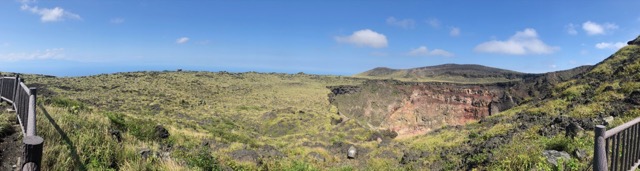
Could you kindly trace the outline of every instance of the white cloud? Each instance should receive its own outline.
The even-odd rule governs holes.
[[[627,45],[626,43],[622,42],[601,42],[596,44],[595,47],[599,49],[612,49],[617,50]]]
[[[549,69],[550,68],[554,69],[557,68],[557,65],[553,64],[549,65]]]
[[[450,31],[450,36],[452,36],[456,37],[460,35],[460,28],[456,27],[452,27]]]
[[[25,3],[23,3],[21,7],[21,10],[30,12],[41,16],[40,18],[42,22],[51,22],[62,21],[66,19],[72,19],[79,20],[83,19],[78,15],[67,11],[59,7],[54,7],[53,9],[45,8],[40,8],[36,6],[30,6]]]
[[[573,35],[577,35],[578,33],[576,29],[575,30],[575,25],[572,23],[571,23],[566,26],[567,32],[568,34]]]
[[[413,49],[407,53],[409,54],[407,55],[414,56],[439,56],[450,57],[454,56],[454,54],[450,52],[440,49],[435,49],[430,51],[426,46],[420,46],[420,47]]]
[[[352,35],[348,36],[339,36],[335,37],[335,40],[340,43],[348,43],[353,44],[357,46],[367,46],[375,48],[381,48],[386,47],[388,46],[388,42],[386,36],[382,34],[376,32],[369,29],[362,29],[364,30],[355,31]]]
[[[431,27],[435,28],[439,28],[440,26],[440,22],[439,20],[435,18],[430,18],[432,19],[429,19],[426,21],[428,25],[429,24]]]
[[[582,28],[586,31],[588,35],[599,35],[607,33],[607,32],[618,28],[618,26],[614,24],[610,23],[599,24],[591,21],[587,21],[582,24]]]
[[[120,24],[125,22],[125,19],[121,18],[112,18],[110,21],[110,23],[115,24]]]
[[[550,46],[546,44],[538,38],[537,32],[531,28],[524,29],[526,30],[516,32],[516,34],[512,36],[507,40],[501,41],[494,40],[482,43],[476,46],[474,50],[477,52],[494,53],[512,55],[542,54],[549,54],[553,53],[559,49],[559,47]]]
[[[53,49],[47,49],[44,51],[39,51],[28,53],[16,53],[0,54],[0,59],[3,60],[12,61],[27,60],[31,60],[52,59],[60,59],[64,58],[64,53],[63,55],[64,49],[62,48],[55,48]]]
[[[405,19],[399,20],[393,17],[390,17],[386,19],[386,23],[393,26],[401,27],[406,29],[413,28],[414,28],[415,24],[415,21],[412,19]]]
[[[181,37],[182,38],[178,38],[176,41],[177,44],[183,44],[188,42],[189,40],[189,38],[187,37]]]

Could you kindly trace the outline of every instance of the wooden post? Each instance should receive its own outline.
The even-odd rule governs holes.
[[[607,166],[607,162],[605,145],[605,141],[606,127],[602,125],[597,125],[595,129],[595,141],[594,150],[593,169],[596,171],[606,171],[608,170]]]
[[[19,85],[20,79],[19,75],[16,75],[14,84],[13,89],[13,95],[11,100],[14,102],[14,106],[15,108],[16,99],[18,91],[17,90]]]
[[[37,89],[35,88],[30,88],[29,90],[30,92],[28,110],[27,122],[26,127],[27,125],[26,132],[26,136],[35,136],[36,134],[36,97]]]
[[[43,146],[43,138],[42,138],[38,136],[27,136],[23,138],[24,150],[24,160],[22,164],[22,168],[24,168],[26,164],[30,163],[34,163],[36,167],[35,168],[36,171],[40,171],[40,163],[42,158]]]
[[[4,76],[0,75],[0,97],[2,97],[2,93],[4,88],[3,86],[4,80]],[[4,101],[2,100],[4,99],[0,98],[0,103]]]

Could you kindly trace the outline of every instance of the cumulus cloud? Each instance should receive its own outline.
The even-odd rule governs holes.
[[[125,22],[125,19],[121,18],[112,18],[110,21],[110,23],[115,24],[120,24]]]
[[[32,60],[53,59],[60,59],[64,58],[64,49],[62,48],[55,48],[53,49],[47,49],[43,51],[39,51],[27,53],[16,53],[0,54],[0,59],[3,60],[11,61],[28,60]]]
[[[432,27],[435,28],[439,28],[440,26],[440,22],[439,20],[435,18],[430,18],[432,19],[429,19],[425,22],[428,24]]]
[[[596,44],[595,47],[599,49],[612,49],[617,50],[627,45],[626,43],[622,42],[601,42]]]
[[[358,46],[366,46],[376,48],[381,48],[386,47],[388,46],[388,42],[386,36],[382,34],[376,32],[369,29],[362,29],[364,30],[355,31],[352,35],[348,36],[339,36],[335,37],[335,40],[340,43],[347,43],[352,44]]]
[[[176,41],[177,44],[182,44],[187,43],[190,39],[187,37],[180,37],[182,38],[178,38]]]
[[[601,35],[613,30],[617,29],[619,27],[615,24],[609,23],[599,24],[595,22],[589,21],[582,23],[582,27],[588,35]]]
[[[576,29],[575,30],[575,25],[572,23],[571,23],[567,25],[566,28],[567,33],[571,35],[577,35],[578,33]]]
[[[450,31],[450,36],[452,36],[456,37],[460,35],[460,28],[456,27],[452,27]]]
[[[23,3],[21,7],[21,10],[26,11],[28,11],[34,14],[40,15],[40,18],[42,22],[51,22],[62,21],[66,19],[70,19],[81,20],[82,18],[78,15],[74,13],[66,11],[62,8],[58,7],[50,8],[40,8],[36,6],[31,6],[27,4],[29,3]]]
[[[476,46],[474,50],[477,52],[494,53],[512,55],[542,54],[549,54],[553,53],[559,49],[558,47],[549,46],[539,39],[536,30],[531,28],[524,29],[526,30],[516,32],[516,34],[512,36],[507,40],[502,41],[494,40],[482,43]]]
[[[415,24],[415,21],[412,19],[404,19],[400,20],[393,17],[390,17],[386,19],[386,23],[390,25],[399,27],[407,29],[412,28],[414,28]]]
[[[409,54],[407,55],[414,56],[439,56],[450,57],[454,56],[454,54],[450,52],[440,49],[435,49],[430,51],[426,46],[420,46],[420,47],[413,49],[407,53]]]

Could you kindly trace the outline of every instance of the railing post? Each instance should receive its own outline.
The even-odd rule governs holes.
[[[28,113],[27,120],[27,126],[26,135],[29,136],[35,136],[36,134],[36,97],[37,89],[35,88],[30,88],[29,90],[30,94],[29,99]]]
[[[4,76],[2,75],[0,75],[0,97],[2,97],[2,93],[4,88],[3,86],[4,82]],[[3,102],[3,100],[4,99],[0,98],[0,102]]]
[[[593,165],[593,169],[596,171],[606,171],[608,170],[607,165],[607,159],[606,154],[605,141],[606,127],[602,125],[597,125],[595,129],[594,154]]]
[[[13,105],[15,108],[16,104],[15,106],[16,97],[18,96],[17,92],[18,94],[18,88],[20,80],[20,79],[19,75],[16,75],[14,84],[13,89],[13,95],[11,100],[13,101],[14,105]]]
[[[38,136],[27,136],[23,138],[24,150],[24,161],[25,162],[21,163],[21,168],[24,168],[26,164],[30,163],[34,163],[36,167],[35,168],[36,171],[39,171],[42,157],[43,145],[43,138],[42,138]]]

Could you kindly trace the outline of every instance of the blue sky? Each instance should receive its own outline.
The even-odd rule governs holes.
[[[455,1],[286,1],[282,0],[266,1],[226,1],[110,0],[2,0],[0,4],[0,71],[35,73],[62,76],[76,76],[127,71],[176,69],[243,72],[247,71],[351,75],[376,67],[409,68],[449,63],[478,64],[524,72],[538,73],[567,69],[586,64],[594,64],[609,56],[628,41],[640,35],[640,0],[617,1]]]

